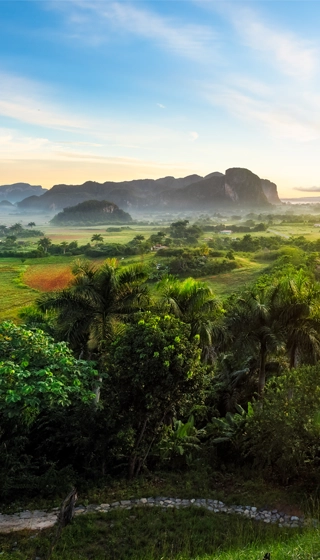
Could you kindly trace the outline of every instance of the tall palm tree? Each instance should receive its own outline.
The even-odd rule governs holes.
[[[37,304],[41,310],[55,310],[57,314],[57,322],[60,335],[75,347],[81,347],[85,346],[85,350],[92,349],[101,350],[107,342],[119,318],[145,307],[149,300],[148,289],[143,283],[147,276],[145,270],[140,266],[136,266],[118,270],[116,264],[106,262],[99,268],[87,261],[77,262],[73,270],[74,278],[66,289],[53,293],[47,293],[38,299]]]
[[[225,334],[222,318],[222,308],[221,303],[206,283],[194,280],[193,278],[188,278],[182,281],[171,275],[166,275],[157,285],[157,289],[159,293],[158,305],[161,309],[165,309],[187,323],[191,324],[191,336],[199,335],[202,349],[202,357],[204,361],[212,361],[215,353],[214,345],[221,341]]]
[[[98,234],[93,234],[91,238],[91,241],[96,243],[96,244],[104,242],[103,241],[103,237],[102,235],[97,233]]]
[[[289,365],[290,369],[297,367],[298,363],[302,361],[315,362],[320,355],[320,286],[305,271],[301,270],[293,274],[280,279],[274,291],[273,298],[274,303],[278,308],[278,317],[282,327],[284,339],[289,360]]]
[[[47,254],[48,250],[48,249],[51,245],[52,244],[51,239],[45,236],[38,241],[38,247],[42,249],[45,254]]]
[[[228,327],[233,334],[234,348],[242,351],[246,349],[258,355],[259,361],[258,392],[259,398],[263,397],[264,390],[266,379],[266,368],[267,358],[269,353],[276,350],[281,344],[281,339],[279,335],[280,327],[278,320],[278,315],[276,307],[273,302],[273,287],[269,288],[254,288],[247,290],[236,299],[235,304],[231,307],[227,321]]]
[[[63,241],[60,244],[60,245],[62,249],[64,255],[66,252],[66,250],[69,244],[67,243],[69,242]]]

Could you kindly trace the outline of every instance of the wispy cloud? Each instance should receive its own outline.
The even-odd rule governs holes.
[[[104,108],[104,116],[100,116],[99,111],[90,114],[85,111],[80,115],[70,107],[52,100],[57,98],[57,93],[36,82],[1,72],[0,77],[0,116],[6,117],[7,129],[0,129],[0,160],[20,160],[27,161],[33,159],[56,161],[88,161],[106,163],[112,158],[124,158],[132,163],[136,158],[139,166],[161,168],[164,161],[163,167],[181,167],[178,161],[182,154],[184,158],[190,142],[184,127],[175,126],[174,121],[169,128],[158,118],[157,122],[141,122],[140,118],[128,118],[124,115],[107,117],[107,108]],[[179,146],[178,152],[172,148]]]
[[[320,187],[314,186],[310,187],[294,187],[293,190],[304,192],[320,192]]]
[[[88,127],[88,122],[81,115],[73,115],[68,111],[61,107],[48,101],[48,91],[43,86],[25,78],[2,72],[0,72],[0,115],[11,118],[22,122],[45,127],[64,130],[77,130]]]
[[[309,142],[320,138],[320,119],[315,116],[319,114],[320,108],[320,99],[316,96],[309,98],[308,91],[299,91],[287,92],[286,88],[281,86],[270,88],[263,83],[259,86],[258,82],[252,84],[251,80],[240,81],[229,78],[224,85],[215,85],[207,86],[204,90],[205,97],[212,105],[222,107],[238,120],[267,130],[270,136],[277,138],[287,139],[302,142]]]
[[[185,167],[183,163],[162,162],[157,161],[152,158],[149,160],[137,157],[125,157],[114,155],[96,154],[84,149],[84,143],[52,141],[44,137],[32,137],[21,134],[18,130],[10,129],[0,128],[0,162],[13,160],[26,161],[42,161],[73,162],[90,162],[94,163],[124,165],[134,167],[153,167],[156,169],[165,169],[181,167]]]
[[[85,112],[81,114],[64,104],[50,101],[50,99],[56,97],[56,93],[39,83],[17,76],[6,73],[0,71],[0,116],[11,119],[17,123],[22,123],[39,127],[48,131],[60,131],[66,134],[72,135],[70,142],[77,142],[79,146],[84,143],[96,148],[117,147],[136,149],[142,146],[148,148],[153,144],[173,138],[182,138],[183,132],[150,123],[142,123],[138,120],[112,116],[108,117],[108,108],[104,107],[105,116],[99,116],[95,113],[91,114]],[[68,143],[69,139],[67,135],[62,141]],[[73,135],[77,135],[74,141]]]
[[[223,8],[229,19],[244,43],[255,51],[264,53],[266,62],[272,65],[276,64],[282,73],[293,77],[299,80],[304,80],[312,77],[318,68],[319,52],[318,48],[310,41],[291,32],[286,29],[280,28],[277,24],[269,23],[261,19],[256,11],[233,2],[225,4]]]
[[[157,106],[161,109],[165,109],[166,108],[163,104],[159,103],[157,103]]]
[[[86,33],[82,35],[83,40],[95,43],[108,42],[108,29],[120,31],[147,39],[168,51],[197,61],[208,61],[209,56],[212,60],[217,49],[217,35],[210,26],[198,24],[184,23],[173,18],[165,17],[153,11],[137,7],[129,3],[114,2],[106,0],[69,0],[69,2],[50,2],[51,9],[63,11],[67,14],[69,24],[75,33],[85,28]]]

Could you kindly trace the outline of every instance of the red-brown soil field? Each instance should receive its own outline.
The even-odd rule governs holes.
[[[52,264],[44,265],[32,265],[28,268],[23,277],[23,283],[30,287],[44,292],[58,290],[65,288],[73,277],[71,270],[69,265],[61,264]]]

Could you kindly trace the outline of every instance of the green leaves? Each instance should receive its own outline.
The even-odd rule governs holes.
[[[15,325],[10,322],[0,323],[0,411],[7,416],[22,415],[27,418],[36,416],[42,409],[55,406],[67,406],[72,403],[75,398],[86,402],[92,398],[91,386],[97,374],[93,368],[93,364],[75,359],[66,343],[54,343],[52,339],[39,330],[31,331]]]
[[[152,447],[161,437],[163,424],[170,421],[174,413],[190,414],[194,404],[203,398],[206,379],[206,371],[200,360],[201,350],[198,338],[190,337],[191,327],[178,319],[168,315],[155,317],[150,311],[136,316],[135,321],[127,326],[123,334],[112,344],[107,364],[109,376],[102,389],[102,400],[108,404],[111,417],[121,420],[121,433],[133,434],[133,437],[121,438],[121,446],[126,446],[122,454],[131,456],[132,475],[136,474],[146,459]]]

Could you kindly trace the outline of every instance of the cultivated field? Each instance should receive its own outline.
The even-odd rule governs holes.
[[[15,319],[20,308],[26,306],[31,305],[37,297],[37,292],[29,287],[25,286],[22,279],[27,267],[20,262],[19,259],[1,259],[0,262],[0,320]]]
[[[1,293],[0,308],[0,320],[9,319],[17,320],[19,308],[32,304],[40,293],[65,288],[72,277],[71,266],[77,257],[60,255],[41,258],[27,259],[23,261],[17,258],[0,258],[0,289]],[[118,232],[106,232],[107,226],[69,228],[65,227],[61,229],[39,221],[36,226],[55,244],[59,244],[64,241],[71,242],[76,240],[80,246],[91,242],[93,234],[98,233],[102,235],[105,243],[118,243],[125,244],[132,240],[136,235],[143,235],[146,239],[152,234],[164,228],[160,225],[131,225],[129,229],[124,229]],[[207,281],[217,295],[224,296],[255,280],[268,267],[270,263],[252,260],[248,257],[238,255],[236,260],[241,262],[242,267],[227,273],[198,278]],[[309,240],[314,241],[320,237],[320,229],[311,224],[280,224],[274,223],[267,231],[251,233],[252,236],[259,236],[270,237],[278,235],[285,239],[303,235]],[[162,264],[163,260],[154,253],[148,253],[143,255],[129,256],[121,259],[121,264],[127,265],[136,262],[150,262],[154,259]],[[205,231],[198,244],[207,243],[210,238],[230,239],[230,235]],[[37,237],[25,239],[30,248],[35,248],[38,241]],[[234,232],[232,238],[241,238],[247,234]],[[101,258],[96,260],[97,263],[102,262]]]
[[[212,289],[216,295],[224,296],[245,286],[255,281],[260,274],[270,265],[253,262],[248,259],[241,259],[243,262],[243,268],[235,269],[227,273],[199,278],[199,280],[206,281]]]

